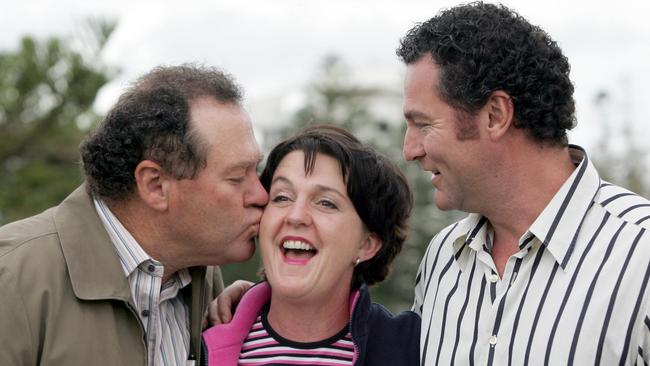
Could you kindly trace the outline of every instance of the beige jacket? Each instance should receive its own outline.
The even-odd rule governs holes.
[[[83,186],[77,189],[58,206],[32,217],[0,227],[0,365],[147,365],[147,357],[143,328],[134,308],[128,283],[111,242],[95,210],[91,200]],[[201,344],[200,340],[202,319],[208,303],[224,288],[219,267],[190,267],[192,283],[182,291],[190,308],[191,328],[190,358],[200,359]]]

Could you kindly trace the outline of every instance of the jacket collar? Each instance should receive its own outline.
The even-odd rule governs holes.
[[[271,299],[271,288],[268,282],[263,281],[250,288],[244,295],[240,301],[230,323],[217,325],[210,328],[203,332],[203,338],[208,351],[207,354],[210,360],[215,359],[222,360],[231,353],[229,350],[236,346],[237,352],[241,347],[242,343],[248,334],[251,327],[263,306]]]
[[[70,276],[74,293],[79,299],[88,300],[113,299],[131,302],[131,295],[128,281],[116,253],[115,248],[96,211],[91,196],[87,193],[85,183],[71,193],[56,209],[54,216],[54,220],[60,239],[61,245]],[[192,283],[197,284],[199,289],[203,286],[206,267],[189,267]]]
[[[54,216],[54,220],[60,239],[62,249],[68,269],[74,293],[79,299],[87,300],[114,299],[132,303],[129,285],[118,259],[114,247],[93,206],[92,199],[86,191],[86,186],[82,185],[70,194],[56,209]]]

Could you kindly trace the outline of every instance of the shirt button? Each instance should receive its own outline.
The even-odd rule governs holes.
[[[147,270],[150,272],[154,272],[155,270],[155,266],[150,264],[149,266],[148,264]]]
[[[489,280],[491,283],[495,283],[498,282],[499,278],[497,274],[493,274],[489,276]]]
[[[150,314],[149,310],[145,309],[141,311],[141,315],[144,317],[148,317]]]
[[[496,335],[492,335],[489,339],[490,346],[491,345],[495,345],[497,343],[497,339],[498,340]]]

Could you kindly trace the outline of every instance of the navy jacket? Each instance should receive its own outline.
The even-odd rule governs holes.
[[[380,304],[372,303],[369,291],[365,285],[360,288],[359,296],[352,312],[351,329],[353,340],[359,351],[358,358],[354,366],[402,366],[419,365],[419,354],[420,316],[411,311],[406,311],[394,316]]]

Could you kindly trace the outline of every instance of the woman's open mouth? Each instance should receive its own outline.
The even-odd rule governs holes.
[[[300,240],[286,240],[282,242],[281,247],[285,262],[289,264],[302,265],[306,264],[308,261],[316,255],[318,251],[310,244],[304,241]]]

